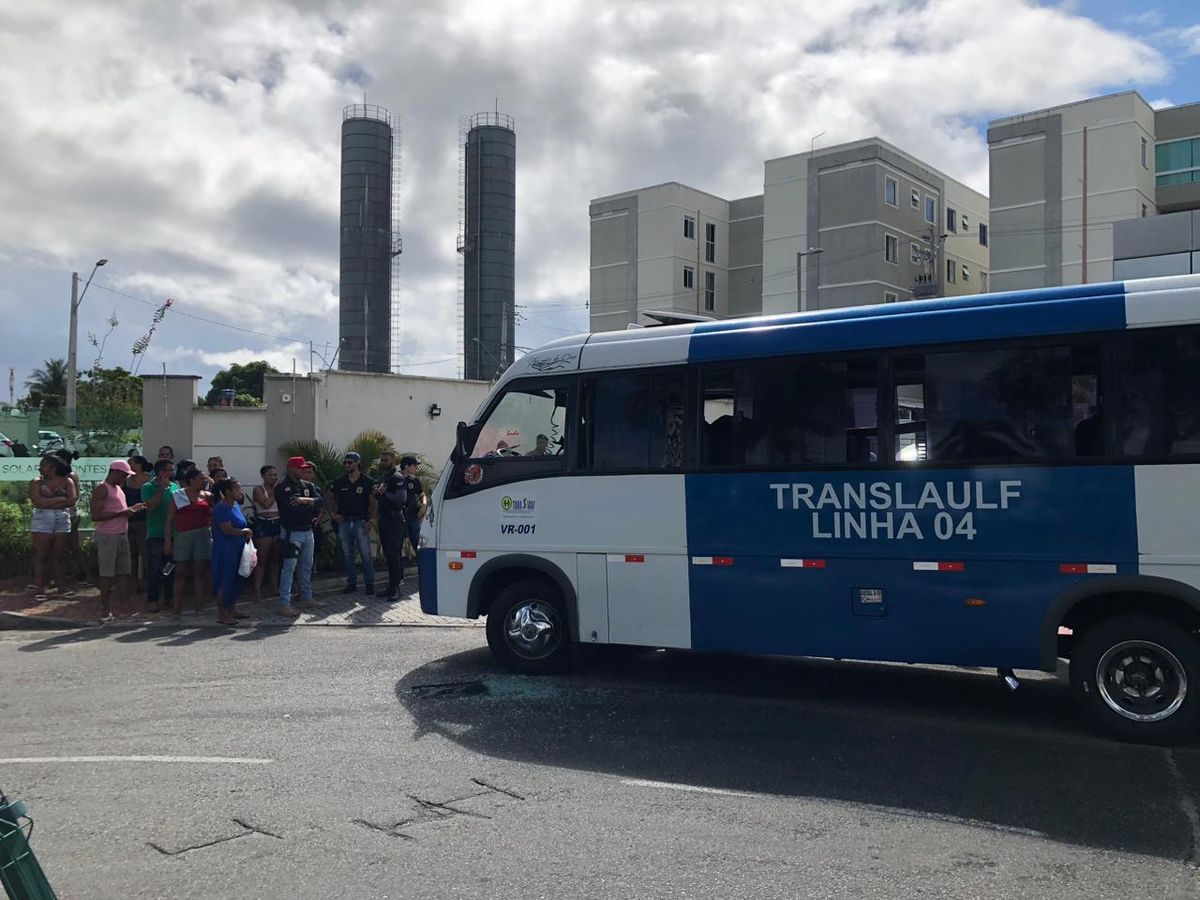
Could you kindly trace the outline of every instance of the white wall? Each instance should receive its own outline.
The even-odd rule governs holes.
[[[799,307],[796,270],[798,253],[808,249],[807,221],[808,209],[807,186],[809,153],[790,156],[766,161],[764,165],[764,231],[763,235],[762,310],[764,315],[797,311]]]
[[[387,434],[401,451],[415,451],[426,455],[438,468],[446,461],[453,446],[457,421],[470,421],[490,390],[490,385],[485,382],[393,375],[331,371],[323,374],[317,404],[317,439],[343,447],[356,435],[365,429],[377,429]],[[441,414],[434,419],[427,412],[434,402],[441,408]]]
[[[717,272],[717,313],[728,308],[727,287],[729,201],[676,183],[671,183],[638,191],[638,310],[669,310],[688,313],[703,312],[704,270]],[[705,262],[705,223],[716,223],[716,262]],[[695,286],[690,289],[683,288],[682,271],[685,265],[695,270]],[[695,240],[684,238],[684,216],[696,218]]]
[[[1062,284],[1076,284],[1082,281],[1082,230],[1083,127],[1088,127],[1088,281],[1093,282],[1109,281],[1113,276],[1112,222],[1141,216],[1141,205],[1146,204],[1148,216],[1156,213],[1154,175],[1154,111],[1135,93],[1123,93],[1062,108],[1062,151]],[[1147,140],[1147,168],[1140,166],[1140,141]]]
[[[990,272],[990,248],[979,243],[979,226],[989,224],[989,204],[986,196],[950,178],[945,178],[945,197],[942,213],[941,232],[947,235],[943,244],[942,267],[947,259],[954,259],[958,265],[958,277],[955,282],[945,284],[943,294],[949,296],[974,294],[983,292],[980,274]],[[954,208],[957,218],[957,231],[952,233],[946,229],[945,207]],[[961,277],[961,268],[964,263],[970,268],[970,279],[964,282]],[[964,229],[962,222],[965,213],[969,226]]]
[[[273,463],[275,454],[266,452],[266,431],[267,413],[266,409],[206,407],[198,407],[193,412],[193,444],[191,455],[202,469],[209,456],[221,456],[228,473],[246,485],[259,484],[259,467],[269,462]]]

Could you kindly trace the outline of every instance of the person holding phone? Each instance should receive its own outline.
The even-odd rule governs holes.
[[[134,469],[124,460],[114,460],[110,465],[106,478],[94,487],[90,503],[90,510],[94,525],[94,539],[98,560],[101,605],[104,621],[111,621],[115,616],[128,617],[135,613],[131,606],[130,576],[132,571],[128,529],[129,519],[146,508],[142,502],[130,506],[126,500],[124,485]],[[115,603],[113,596],[114,581],[117,589]]]
[[[313,527],[322,505],[322,497],[315,484],[302,476],[307,463],[303,457],[295,456],[287,461],[287,477],[276,486],[275,497],[280,517],[283,560],[280,581],[280,615],[295,619],[300,614],[292,604],[293,582],[299,569],[299,606],[309,606],[313,603],[312,571],[315,549]]]
[[[146,506],[146,559],[147,611],[153,613],[161,611],[164,603],[168,607],[172,606],[174,580],[173,561],[165,549],[165,530],[169,508],[173,505],[172,495],[181,488],[173,481],[174,465],[171,460],[161,458],[154,464],[154,478],[142,486],[141,497]],[[164,573],[163,569],[168,562],[172,562],[171,571]]]

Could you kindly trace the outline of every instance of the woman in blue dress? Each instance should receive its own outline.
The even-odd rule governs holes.
[[[212,559],[211,568],[213,589],[219,599],[219,624],[234,625],[237,620],[246,616],[236,611],[235,605],[241,589],[242,579],[238,571],[243,550],[253,536],[239,505],[244,499],[244,492],[237,480],[228,478],[216,483],[214,493],[220,498],[212,512]]]

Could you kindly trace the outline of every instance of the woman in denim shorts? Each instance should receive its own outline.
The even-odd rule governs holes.
[[[34,566],[38,600],[45,600],[49,570],[52,566],[60,594],[65,591],[65,560],[71,528],[69,509],[75,505],[77,498],[75,485],[70,476],[70,468],[52,454],[42,457],[39,466],[40,476],[29,483],[29,495],[33,508],[31,530],[35,547]]]
[[[278,541],[281,531],[278,507],[274,492],[279,477],[275,466],[265,465],[260,469],[262,484],[254,488],[251,495],[253,512],[252,528],[259,561],[253,572],[256,599],[263,600],[262,587],[266,578],[270,596],[278,596],[281,559]]]
[[[212,549],[211,527],[213,497],[204,487],[207,481],[206,476],[194,468],[183,475],[184,490],[171,495],[172,504],[168,509],[165,530],[164,552],[176,562],[173,602],[176,615],[181,615],[185,581],[190,577],[193,581],[195,611],[199,612],[206,602]]]

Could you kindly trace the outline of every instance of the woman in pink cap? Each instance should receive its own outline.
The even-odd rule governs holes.
[[[145,509],[145,504],[140,502],[130,506],[125,499],[124,486],[134,469],[124,460],[116,460],[111,463],[105,480],[94,487],[90,503],[90,510],[94,525],[94,543],[97,551],[102,612],[105,620],[111,620],[115,613],[123,617],[133,615],[130,585],[131,559],[128,531],[129,519]],[[117,587],[117,595],[114,602],[112,595],[115,580]]]

